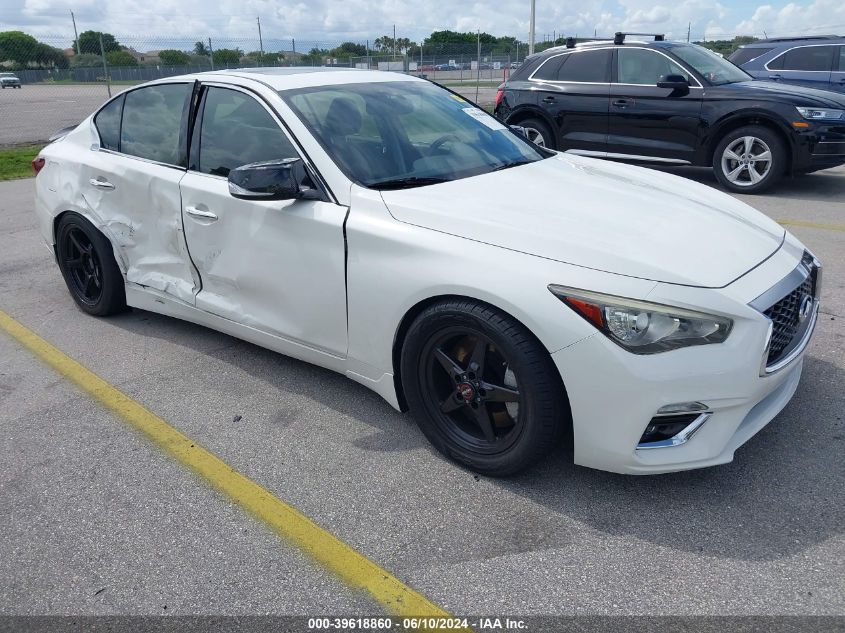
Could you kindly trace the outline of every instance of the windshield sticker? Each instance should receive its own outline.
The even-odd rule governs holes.
[[[507,127],[493,117],[489,115],[481,109],[469,107],[471,108],[463,108],[462,111],[466,114],[474,118],[487,127],[496,130],[503,130]]]
[[[461,103],[465,103],[467,101],[458,95],[452,94],[448,95],[453,99]]]

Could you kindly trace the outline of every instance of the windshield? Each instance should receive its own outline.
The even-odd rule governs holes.
[[[694,45],[672,47],[671,52],[692,67],[712,85],[720,85],[751,80],[752,77],[732,63],[716,53],[700,46]]]
[[[396,81],[324,86],[280,92],[282,96],[338,165],[349,177],[365,186],[378,189],[415,187],[464,178],[543,159],[548,155],[513,132],[495,118],[458,96],[428,82]]]

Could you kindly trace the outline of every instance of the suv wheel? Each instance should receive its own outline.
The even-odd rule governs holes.
[[[746,126],[730,132],[721,141],[714,152],[713,165],[717,178],[724,187],[734,192],[754,194],[762,192],[774,185],[781,179],[787,168],[787,157],[783,142],[776,133],[763,126]]]
[[[517,124],[525,129],[528,139],[536,145],[550,149],[556,149],[556,145],[553,133],[549,126],[543,120],[536,118],[530,118],[522,121]]]
[[[493,476],[511,475],[532,465],[557,444],[569,416],[559,375],[547,351],[519,322],[487,305],[468,300],[454,299],[435,304],[424,310],[411,325],[402,348],[401,363],[402,381],[409,406],[421,430],[442,454],[478,472]]]

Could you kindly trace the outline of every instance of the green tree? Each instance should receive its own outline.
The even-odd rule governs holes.
[[[213,51],[213,60],[215,65],[226,66],[238,65],[240,63],[240,59],[243,55],[243,51],[239,49],[229,49],[221,48]]]
[[[170,49],[167,49],[159,51],[159,58],[162,64],[166,65],[175,66],[188,65],[190,61],[190,57],[189,54],[183,51]]]
[[[19,31],[9,31],[0,33],[0,62],[12,62],[13,66],[21,67],[68,68],[68,60],[62,51],[37,41],[34,37]]]
[[[194,46],[194,53],[197,55],[208,57],[210,54],[208,49],[205,44],[201,41],[197,41]]]
[[[84,53],[79,55],[75,55],[71,60],[71,66],[80,68],[91,67],[98,67],[102,66],[102,58],[98,55]]]
[[[362,57],[368,53],[365,45],[350,42],[344,42],[327,53],[329,57],[337,58]]]
[[[138,60],[128,52],[123,50],[107,52],[106,57],[106,61],[109,66],[138,66]]]
[[[322,66],[325,62],[326,58],[330,57],[330,50],[314,47],[306,54],[301,56],[300,61],[302,65],[311,66]]]
[[[79,34],[78,47],[75,39],[74,44],[74,49],[80,53],[100,54],[100,36],[102,36],[103,50],[107,53],[121,50],[121,46],[112,34],[90,30]]]
[[[39,43],[35,38],[20,31],[7,31],[0,33],[0,61],[11,61],[20,66],[24,66],[30,61]]]

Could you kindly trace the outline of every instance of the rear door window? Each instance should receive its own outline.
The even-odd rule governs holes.
[[[121,95],[101,109],[94,119],[94,123],[100,137],[100,148],[119,151],[121,116],[123,106],[124,96]]]
[[[610,83],[610,62],[613,52],[609,49],[605,50],[587,51],[570,54],[565,57],[565,61],[558,73],[558,81],[589,83]]]
[[[837,47],[831,46],[806,46],[793,49],[785,53],[769,64],[769,68],[775,70],[806,71],[828,71],[832,70],[834,52]]]
[[[186,100],[190,95],[192,84],[159,84],[131,91],[126,94],[123,115],[120,139],[120,149],[122,153],[171,165],[182,165],[184,161],[182,154],[182,121]]]

